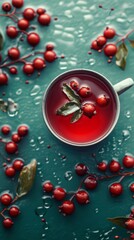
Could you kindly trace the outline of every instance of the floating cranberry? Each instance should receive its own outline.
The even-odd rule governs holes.
[[[75,166],[75,171],[78,176],[83,176],[87,173],[88,169],[86,165],[82,163],[80,163]]]
[[[88,192],[87,192],[84,190],[79,190],[75,195],[76,199],[79,204],[85,204],[89,203],[89,196]]]
[[[28,126],[24,125],[20,125],[22,126],[19,126],[17,132],[18,130],[18,135],[21,137],[23,137],[27,135],[29,130]]]
[[[16,75],[18,72],[16,67],[11,67],[9,70],[11,74]]]
[[[3,127],[2,125],[1,131],[4,135],[8,135],[9,134],[11,130],[10,126],[6,125],[4,125]]]
[[[0,86],[7,85],[8,83],[8,76],[4,73],[0,73]]]
[[[60,187],[58,187],[54,189],[53,194],[54,198],[57,200],[63,200],[64,199],[66,195],[66,191],[62,188]]]
[[[134,192],[134,183],[130,183],[132,184],[129,186],[131,192]]]
[[[35,58],[37,59],[34,59],[33,63],[33,67],[37,70],[43,70],[41,69],[45,68],[46,65],[44,59],[40,58]]]
[[[104,36],[100,36],[95,40],[97,41],[97,45],[100,47],[102,47],[106,44],[107,40]]]
[[[13,222],[10,218],[5,218],[3,221],[3,226],[8,229],[12,227],[14,223]]]
[[[24,18],[28,20],[29,21],[33,20],[36,14],[35,15],[35,10],[32,8],[26,8],[23,13]]]
[[[61,212],[66,215],[71,215],[75,210],[75,206],[73,202],[69,200],[68,201],[64,201],[62,205],[60,207]]]
[[[50,24],[51,20],[51,16],[45,13],[46,14],[43,14],[39,15],[38,20],[39,23],[44,26],[48,26]]]
[[[38,34],[33,32],[31,33],[29,33],[27,39],[28,43],[34,47],[39,44],[40,40],[40,38]]]
[[[11,38],[16,38],[18,36],[18,32],[17,28],[13,26],[9,26],[8,28],[7,26],[6,32],[7,36]]]
[[[40,15],[44,14],[46,11],[46,10],[42,8],[38,8],[37,10],[37,14]]]
[[[4,194],[0,197],[0,201],[3,205],[8,206],[11,204],[12,200],[12,198],[10,194],[4,193],[6,194]]]
[[[134,166],[134,157],[130,155],[125,155],[122,161],[123,161],[123,165],[127,168],[133,168]]]
[[[112,160],[109,165],[109,170],[114,173],[119,172],[121,168],[121,166],[119,162],[115,160]]]
[[[117,46],[115,44],[109,43],[111,44],[107,44],[104,48],[104,52],[106,56],[110,57],[114,56],[117,52]]]
[[[84,184],[87,190],[92,190],[96,188],[98,184],[97,180],[95,176],[89,176],[85,179]]]
[[[18,151],[18,147],[16,143],[12,142],[7,142],[9,143],[6,143],[5,147],[5,151],[10,154],[14,154]]]
[[[99,106],[104,107],[108,105],[110,101],[110,98],[106,95],[104,94],[100,94],[102,95],[98,96],[96,101]]]
[[[46,50],[49,51],[53,50],[54,49],[54,45],[52,43],[48,43],[46,46]]]
[[[20,19],[18,22],[18,27],[22,30],[26,30],[29,26],[29,21],[25,19]]]
[[[2,4],[2,10],[6,12],[9,12],[11,9],[11,4],[8,2],[6,2]]]
[[[44,53],[44,57],[46,61],[51,63],[52,62],[56,60],[57,56],[55,52],[51,50],[52,51],[48,50],[50,51],[47,51]]]
[[[114,183],[110,185],[109,190],[112,196],[118,196],[122,194],[123,190],[123,188],[121,184],[117,182],[118,183]]]
[[[91,93],[91,88],[89,87],[84,87],[80,88],[79,92],[78,92],[80,96],[85,98],[89,96]]]
[[[19,59],[20,55],[20,52],[18,48],[13,48],[15,47],[11,48],[8,50],[8,55],[10,59],[15,60]]]
[[[130,230],[134,230],[134,219],[128,219],[125,223],[127,229]]]
[[[13,168],[17,171],[21,171],[24,165],[24,161],[21,159],[15,159],[13,163]]]
[[[54,188],[53,184],[49,181],[47,181],[43,183],[43,190],[48,193],[52,192]]]
[[[91,117],[96,114],[96,108],[94,104],[90,103],[85,103],[84,105],[83,103],[82,109],[85,115],[88,115],[86,116]]]
[[[112,28],[107,27],[103,33],[104,37],[108,39],[112,39],[116,34],[116,31]]]
[[[11,177],[11,178],[15,176],[16,172],[14,168],[12,167],[8,167],[5,169],[5,173],[7,177]]]
[[[18,207],[15,206],[11,206],[13,207],[10,207],[9,212],[10,216],[13,217],[17,217],[20,213],[20,211]]]
[[[24,0],[12,0],[12,5],[17,8],[21,8],[23,6],[24,2]]]
[[[34,67],[32,63],[26,63],[23,67],[23,71],[25,74],[30,75],[34,73]]]
[[[16,133],[15,132],[12,136],[12,141],[16,143],[19,143],[21,141],[21,137]]]
[[[70,83],[70,87],[74,90],[78,90],[79,86],[79,85],[78,81],[74,80],[73,79]]]
[[[94,40],[91,45],[91,49],[98,50],[102,48],[97,44],[97,40]]]
[[[98,169],[99,170],[103,172],[105,172],[107,169],[107,163],[105,161],[101,161],[103,162],[98,163],[97,167]]]

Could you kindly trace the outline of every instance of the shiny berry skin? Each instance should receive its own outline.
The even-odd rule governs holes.
[[[104,36],[100,36],[95,40],[97,41],[97,45],[100,47],[102,47],[106,44],[107,40]]]
[[[122,161],[123,161],[123,165],[127,168],[133,168],[134,166],[134,157],[130,155],[125,155]]]
[[[96,101],[99,106],[104,107],[108,105],[110,101],[110,99],[107,95],[103,94],[101,94],[101,95],[97,97]]]
[[[11,204],[12,200],[12,199],[11,195],[4,193],[6,194],[4,194],[0,197],[0,201],[3,205],[8,206]]]
[[[7,85],[8,83],[8,76],[4,73],[0,73],[0,86]]]
[[[69,200],[68,201],[64,201],[60,207],[60,211],[64,214],[67,215],[71,215],[75,210],[75,206],[73,202]]]
[[[9,70],[12,75],[16,75],[18,72],[16,67],[11,67]]]
[[[97,166],[98,170],[104,172],[107,170],[107,163],[104,161],[100,162]]]
[[[20,159],[15,159],[13,163],[13,168],[17,171],[21,171],[24,165],[24,161]]]
[[[28,126],[24,125],[20,125],[22,126],[19,126],[17,132],[18,130],[18,135],[21,137],[23,137],[27,135],[29,130]]]
[[[16,173],[15,169],[12,167],[7,167],[5,171],[6,176],[9,177],[14,177]]]
[[[134,230],[134,219],[128,219],[125,223],[127,229],[130,230]]]
[[[11,130],[10,126],[6,125],[4,125],[3,127],[2,125],[1,131],[4,135],[8,135],[9,134]]]
[[[14,224],[12,220],[9,218],[5,218],[3,221],[3,226],[8,229],[10,229],[13,225]]]
[[[52,51],[48,50],[50,51],[47,51],[44,53],[44,57],[46,61],[51,63],[52,62],[56,60],[57,56],[55,52],[51,50]]]
[[[63,200],[64,199],[66,195],[66,191],[62,188],[60,187],[58,187],[54,189],[53,194],[54,198],[57,200]]]
[[[48,26],[50,24],[51,20],[51,16],[45,13],[46,14],[43,14],[39,15],[38,20],[39,23],[44,26]]]
[[[116,32],[113,28],[109,28],[107,27],[103,33],[104,37],[108,39],[112,39],[116,34]]]
[[[91,45],[91,49],[98,50],[102,48],[98,45],[97,40],[94,40]]]
[[[37,14],[40,15],[44,14],[46,11],[46,10],[42,8],[38,8],[37,10]]]
[[[17,28],[13,26],[9,26],[8,28],[7,26],[6,32],[7,36],[11,38],[16,38],[18,36],[18,32]]]
[[[35,10],[32,8],[26,8],[23,13],[23,17],[29,21],[33,20],[35,16]]]
[[[134,192],[134,183],[132,183],[129,187],[131,192]]]
[[[121,184],[117,182],[118,183],[114,183],[110,185],[109,190],[112,196],[118,196],[122,194],[123,192],[123,188]]]
[[[70,87],[74,90],[77,91],[79,87],[79,85],[78,81],[74,80],[73,79],[70,83]]]
[[[9,212],[10,216],[13,217],[17,217],[20,213],[20,211],[18,207],[15,206],[11,206],[13,207],[10,207]]]
[[[79,92],[78,92],[80,96],[84,98],[88,97],[91,93],[91,88],[87,87],[84,87],[80,88]]]
[[[84,190],[79,190],[75,195],[75,197],[78,203],[81,204],[85,204],[89,203],[89,196],[88,192],[87,192]]]
[[[18,48],[13,48],[15,47],[11,48],[8,50],[8,55],[10,59],[15,60],[19,59],[20,55],[20,52]]]
[[[9,12],[11,9],[11,4],[8,2],[6,2],[2,4],[2,10],[6,12]]]
[[[87,173],[88,169],[86,165],[81,163],[77,164],[75,167],[75,171],[78,176],[83,176]]]
[[[25,19],[20,19],[18,22],[18,26],[21,30],[25,30],[28,29],[29,25],[29,21]]]
[[[5,151],[10,154],[14,154],[18,151],[18,147],[16,143],[12,142],[7,142],[9,143],[6,143],[5,147]]]
[[[96,108],[94,104],[90,103],[85,103],[82,107],[82,109],[85,115],[88,115],[86,116],[91,117],[96,114]]]
[[[109,170],[114,173],[116,173],[120,171],[121,167],[120,163],[118,161],[114,160],[112,160],[109,165]]]
[[[106,56],[110,57],[114,56],[117,52],[117,46],[114,44],[107,44],[104,48],[104,52]]]
[[[21,137],[16,133],[15,132],[12,136],[12,141],[16,143],[19,143],[21,141]]]
[[[23,71],[26,75],[30,75],[34,73],[34,67],[32,63],[26,63],[23,67]]]
[[[52,192],[54,188],[53,184],[49,181],[45,182],[43,184],[43,190],[48,193]]]
[[[54,45],[52,43],[48,43],[46,46],[46,50],[49,51],[50,49],[50,51],[54,49]]]
[[[92,176],[89,176],[85,179],[84,184],[87,190],[92,190],[96,188],[98,184],[96,177]]]
[[[28,43],[34,47],[39,44],[40,40],[40,38],[38,34],[33,32],[31,33],[29,33],[27,39]]]
[[[17,8],[21,8],[24,4],[24,0],[12,0],[12,5]]]
[[[36,58],[35,60],[34,58],[33,65],[34,69],[39,70],[41,70],[46,66],[45,63],[44,59],[40,58]]]

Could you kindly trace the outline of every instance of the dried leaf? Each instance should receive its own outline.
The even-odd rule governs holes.
[[[3,48],[3,46],[4,42],[2,34],[0,32],[0,52]]]
[[[2,99],[0,99],[0,110],[4,112],[7,112],[8,108],[8,103],[6,102]]]
[[[78,121],[81,117],[83,113],[84,112],[80,109],[76,111],[73,115],[71,119],[71,123],[74,123]]]
[[[65,93],[69,100],[75,102],[79,105],[80,105],[80,98],[78,94],[76,94],[68,84],[64,83],[63,86],[62,91]]]
[[[118,46],[118,49],[116,55],[116,65],[123,69],[124,70],[126,66],[126,61],[128,53],[128,50],[124,42],[122,43]]]
[[[67,102],[66,104],[61,107],[57,110],[57,114],[60,115],[66,116],[75,112],[81,108],[76,104],[78,103],[72,102]]]
[[[131,47],[134,48],[134,40],[129,40]]]
[[[19,198],[27,194],[31,189],[33,185],[36,174],[36,170],[37,164],[36,160],[32,160],[28,165],[24,166],[20,173],[18,180],[18,185],[16,194]]]
[[[14,113],[17,109],[18,111],[18,104],[16,104],[13,100],[9,98],[7,101],[5,101],[2,99],[0,99],[0,110],[4,112],[10,111],[8,112]]]
[[[116,217],[114,218],[108,218],[108,220],[114,224],[124,228],[126,228],[125,222],[131,218],[123,217]]]

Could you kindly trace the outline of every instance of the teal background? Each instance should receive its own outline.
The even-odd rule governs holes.
[[[133,181],[133,177],[128,177],[123,181],[124,191],[123,195],[117,198],[112,198],[108,193],[108,185],[115,180],[101,182],[96,190],[90,193],[91,203],[85,206],[79,206],[76,202],[76,211],[73,216],[63,217],[58,211],[58,203],[50,199],[43,200],[42,182],[46,180],[51,180],[55,186],[60,185],[69,191],[76,190],[80,182],[80,178],[74,173],[74,167],[76,163],[81,162],[86,163],[92,172],[96,172],[96,166],[91,154],[96,153],[98,161],[106,160],[109,161],[115,156],[120,162],[125,153],[133,153],[134,137],[134,130],[133,126],[134,116],[133,106],[134,102],[134,93],[132,88],[120,96],[121,106],[121,111],[118,123],[114,130],[106,140],[94,146],[85,148],[79,148],[68,146],[62,143],[51,134],[45,125],[42,114],[42,98],[45,90],[51,80],[61,73],[68,70],[76,68],[85,68],[97,71],[104,75],[114,84],[128,77],[133,77],[133,70],[134,66],[133,62],[134,50],[127,44],[129,52],[126,68],[124,72],[113,63],[108,64],[105,56],[94,51],[92,55],[87,55],[91,41],[101,34],[106,26],[113,26],[119,34],[123,35],[133,28],[133,16],[134,4],[133,0],[130,0],[127,4],[125,0],[112,1],[94,0],[45,1],[43,0],[34,1],[26,0],[25,7],[29,6],[36,8],[40,6],[45,7],[52,17],[58,17],[57,21],[53,20],[50,26],[45,28],[38,26],[37,31],[41,36],[41,42],[37,48],[43,50],[47,42],[53,42],[58,56],[64,53],[65,59],[59,59],[55,62],[47,65],[39,78],[35,75],[31,77],[27,77],[21,72],[22,65],[18,65],[19,71],[19,75],[16,77],[10,75],[8,87],[1,87],[0,94],[2,98],[2,91],[6,92],[4,99],[11,98],[19,104],[19,110],[14,114],[0,112],[0,119],[1,125],[6,124],[10,124],[14,132],[19,124],[27,124],[30,128],[30,134],[19,144],[19,154],[28,164],[34,157],[38,162],[38,170],[34,187],[31,192],[17,203],[21,210],[21,214],[15,221],[14,227],[10,231],[5,230],[0,223],[0,239],[21,240],[25,240],[29,239],[38,240],[42,239],[51,240],[63,239],[68,240],[83,240],[87,239],[92,240],[103,240],[114,239],[115,234],[125,238],[127,235],[125,230],[115,226],[107,221],[108,217],[122,216],[128,214],[133,204],[133,200],[132,195],[127,186]],[[2,166],[3,159],[1,157],[0,184],[0,192],[8,190],[12,193],[15,193],[17,182],[17,177],[12,180],[7,178],[4,173]],[[1,16],[0,30],[5,38],[4,50],[1,54],[6,56],[8,48],[16,44],[16,40],[9,40],[5,34],[5,27],[9,24],[13,24],[11,20]],[[32,50],[26,42],[20,45],[22,55]],[[47,224],[42,223],[40,218],[35,213],[36,208],[40,215],[44,214]],[[103,10],[97,7],[101,3],[107,10]],[[109,15],[109,9],[114,8],[116,9]],[[25,84],[25,80],[30,80],[30,84]],[[4,152],[2,144],[0,152]],[[36,20],[34,20],[32,25],[36,24]],[[47,148],[49,144],[52,148]],[[1,4],[5,1],[1,0]]]

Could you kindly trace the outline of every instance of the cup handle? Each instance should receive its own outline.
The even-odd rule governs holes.
[[[134,83],[133,79],[129,78],[126,79],[118,83],[113,86],[115,91],[118,93],[119,96],[121,94],[134,85]]]

